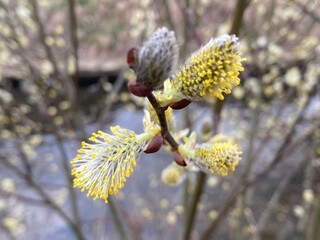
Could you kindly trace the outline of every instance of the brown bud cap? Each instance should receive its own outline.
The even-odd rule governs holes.
[[[178,151],[175,151],[174,154],[173,159],[174,157],[174,161],[179,165],[182,166],[187,166],[186,161],[185,163],[184,159]]]
[[[171,108],[177,110],[182,109],[187,106],[191,103],[191,101],[187,99],[183,99],[170,105]]]
[[[132,69],[136,68],[135,67],[138,63],[138,50],[135,48],[131,48],[127,53],[127,62],[128,66]]]
[[[154,153],[160,150],[161,147],[163,143],[163,136],[162,138],[161,134],[159,134],[155,136],[148,144],[147,148],[144,152],[148,154],[150,153]]]
[[[136,96],[141,97],[145,97],[152,92],[152,88],[148,86],[142,85],[138,85],[136,81],[137,80],[130,80],[128,84],[128,88],[129,92]]]

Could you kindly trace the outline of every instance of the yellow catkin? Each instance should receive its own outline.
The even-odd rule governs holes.
[[[234,35],[224,35],[215,39],[211,39],[208,43],[196,52],[189,58],[184,66],[172,77],[172,86],[186,98],[192,100],[200,100],[206,98],[215,97],[223,101],[224,97],[223,94],[230,94],[233,87],[239,85],[240,81],[238,77],[239,73],[244,70],[241,63],[244,59],[240,57],[238,51],[237,52],[238,38]]]
[[[243,153],[238,149],[237,145],[230,142],[219,142],[221,143],[216,143],[210,146],[206,145],[197,147],[195,150],[195,156],[193,160],[194,164],[202,170],[206,172],[213,173],[217,173],[222,176],[226,176],[229,171],[234,171],[236,167],[241,159],[240,155]]]
[[[74,187],[78,187],[82,192],[87,190],[87,197],[92,196],[94,200],[99,198],[104,199],[107,203],[108,195],[117,194],[119,189],[123,188],[126,180],[132,173],[136,164],[137,159],[147,143],[147,139],[143,141],[138,141],[137,136],[133,131],[127,130],[116,126],[111,128],[112,134],[108,134],[101,131],[92,134],[92,135],[89,139],[93,144],[82,142],[81,146],[82,146],[75,158],[71,161],[72,169],[72,174],[74,177]]]
[[[175,163],[172,163],[163,170],[161,175],[161,179],[164,184],[171,186],[175,186],[182,182],[185,176],[183,167],[179,166]]]

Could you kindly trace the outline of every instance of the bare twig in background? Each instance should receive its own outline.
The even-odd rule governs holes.
[[[173,1],[166,0],[162,0],[163,4],[166,14],[166,18],[169,24],[170,29],[174,31],[175,31],[175,25],[172,17],[172,13],[170,11],[170,2],[171,2]]]
[[[184,23],[183,36],[184,41],[180,52],[181,52],[180,56],[183,58],[185,57],[187,52],[188,42],[191,40],[195,40],[198,46],[202,46],[200,45],[204,42],[203,41],[198,32],[194,23],[191,15],[192,13],[192,9],[190,5],[190,1],[188,0],[184,0],[184,4],[179,1],[176,2],[183,16]]]
[[[195,192],[191,201],[188,211],[190,211],[188,215],[186,215],[187,220],[185,226],[183,240],[187,240],[191,238],[191,234],[193,227],[194,221],[196,217],[196,213],[197,206],[199,202],[204,189],[205,189],[206,179],[206,174],[202,172],[199,172],[197,178]],[[241,25],[244,13],[247,6],[246,0],[238,0],[235,8],[234,15],[233,13],[234,18],[231,26],[230,33],[238,35],[240,30]],[[221,114],[223,107],[225,101],[217,100],[213,107],[213,135],[218,134],[219,130],[219,126],[221,118]],[[193,36],[198,36],[194,29],[193,33],[197,35]],[[198,43],[202,41],[197,37]],[[190,28],[193,29],[195,28]]]
[[[310,129],[300,136],[295,139],[295,141],[292,141],[294,136],[295,129],[297,125],[302,119],[304,115],[305,110],[310,100],[310,95],[309,97],[309,101],[306,101],[304,106],[297,116],[290,129],[284,138],[282,143],[278,149],[273,159],[267,167],[259,173],[257,174],[251,179],[245,185],[241,182],[234,187],[219,213],[218,217],[212,222],[206,230],[201,237],[201,240],[207,240],[216,230],[222,220],[227,214],[234,205],[239,195],[245,191],[253,185],[257,184],[259,180],[266,176],[272,169],[292,153],[293,149],[303,141],[307,138],[311,136],[314,131],[319,127],[320,123],[316,126]]]
[[[99,108],[100,108],[100,111],[97,122],[98,122],[98,129],[104,129],[104,126],[106,123],[107,118],[110,112],[111,108],[115,101],[117,96],[118,96],[121,89],[125,81],[122,70],[118,75],[116,80],[113,86],[112,85],[112,89],[109,94],[105,94],[102,104]]]
[[[37,0],[30,0],[30,3],[32,7],[32,13],[34,20],[34,21],[37,25],[39,35],[39,39],[41,42],[43,46],[47,56],[52,65],[55,77],[60,81],[62,81],[62,77],[60,72],[58,66],[57,62],[52,50],[46,41],[47,37],[47,35],[45,31],[45,28],[39,15],[39,9]],[[68,89],[68,87],[66,90],[72,91],[72,89]]]
[[[308,224],[305,234],[306,239],[309,240],[315,240],[319,239],[320,235],[320,231],[319,227],[320,223],[320,192],[313,191],[314,195],[313,194],[314,199],[312,203],[309,202],[309,213],[307,210],[306,217],[306,224]],[[308,190],[312,189],[313,181],[317,181],[317,177],[319,177],[319,173],[318,175],[320,164],[319,166],[320,160],[320,152],[316,150],[316,146],[314,152],[310,154],[311,160],[312,158],[311,163],[309,167],[307,169],[307,174],[306,179],[307,177],[305,184]],[[316,137],[318,136],[314,136],[315,140],[314,145],[319,147],[320,146],[320,142],[319,138]]]
[[[65,87],[64,92],[67,97],[72,104],[73,113],[77,115],[75,110],[75,106],[77,105],[76,99],[77,95],[76,90],[76,86],[69,76],[70,75],[63,76],[60,70],[55,56],[52,50],[46,41],[47,37],[44,26],[41,19],[40,19],[38,3],[37,0],[31,0],[30,3],[32,7],[32,15],[37,26],[38,31],[39,35],[39,39],[43,46],[49,61],[52,65],[54,75],[57,81],[61,82],[64,87]],[[72,52],[74,56],[75,60],[75,74],[78,74],[78,69],[77,48],[78,46],[76,32],[76,16],[74,11],[74,5],[71,0],[72,3],[68,2],[70,7],[69,10],[70,18],[71,36],[72,47],[73,51]],[[78,116],[74,116],[74,121],[79,129],[85,134],[85,130],[83,126],[79,120]]]
[[[76,4],[74,0],[69,0],[67,1],[68,5],[68,12],[69,24],[70,38],[72,53],[73,58],[74,56],[74,70],[73,79],[74,81],[76,94],[75,99],[76,103],[78,101],[77,90],[78,83],[79,79],[79,67],[78,50],[79,42],[78,44],[77,27],[77,21],[76,8]]]
[[[39,184],[37,183],[27,174],[18,169],[17,167],[8,161],[7,160],[4,156],[1,156],[1,160],[0,163],[6,166],[7,167],[23,180],[33,189],[37,192],[46,204],[53,210],[63,219],[69,224],[71,228],[74,232],[77,237],[77,239],[85,239],[81,232],[80,227],[80,226],[73,221],[61,208],[62,207],[58,206]]]
[[[308,8],[307,6],[303,4],[298,1],[293,1],[303,12],[304,13],[311,17],[314,21],[320,23],[320,16],[317,16],[315,12],[314,12],[309,9]]]
[[[309,228],[308,240],[318,240],[320,236],[320,231],[319,227],[320,221],[320,196],[319,192],[315,202],[315,210],[312,217],[313,221],[310,226]]]
[[[67,185],[68,191],[70,195],[70,201],[72,209],[73,218],[75,223],[79,228],[79,231],[81,231],[81,224],[79,214],[79,209],[77,203],[77,199],[76,195],[75,190],[73,187],[73,179],[70,173],[71,171],[69,164],[69,161],[66,150],[65,150],[62,139],[58,130],[56,132],[56,137],[57,145],[61,155],[61,160],[65,176],[67,180]],[[82,233],[81,236],[83,235]]]
[[[34,63],[32,63],[27,55],[22,43],[16,31],[17,27],[14,24],[12,14],[16,12],[14,11],[9,10],[7,6],[2,2],[0,2],[0,8],[4,10],[6,14],[5,14],[4,18],[6,19],[6,24],[10,27],[11,31],[11,32],[10,36],[5,36],[0,30],[0,34],[1,38],[5,40],[5,42],[11,41],[15,42],[18,48],[19,53],[18,55],[23,61],[25,63],[35,72],[39,74],[37,75],[40,76],[39,72],[36,67]],[[14,50],[11,44],[7,44],[9,48],[11,48],[13,52]],[[15,20],[21,22],[15,13]]]
[[[279,185],[275,190],[272,196],[268,202],[266,207],[265,207],[263,212],[261,214],[257,222],[256,227],[258,234],[260,235],[262,230],[264,229],[270,219],[272,212],[276,209],[280,199],[284,193],[288,186],[288,184],[291,178],[299,169],[304,161],[300,161],[300,163],[295,165],[294,169],[290,169],[290,172],[286,174],[282,180],[279,184]]]

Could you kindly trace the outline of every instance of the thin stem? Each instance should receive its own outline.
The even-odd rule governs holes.
[[[61,82],[64,85],[65,89],[65,93],[68,98],[68,99],[74,106],[75,102],[76,92],[76,87],[73,81],[71,81],[69,77],[67,76],[66,75],[64,80],[58,66],[58,64],[54,54],[52,50],[46,41],[47,35],[45,28],[40,18],[39,12],[39,8],[37,0],[30,0],[30,3],[32,7],[32,15],[35,22],[36,23],[39,35],[39,39],[44,48],[46,54],[48,59],[52,65],[54,74],[57,80]],[[79,125],[80,121],[77,121],[77,118],[75,118],[75,123]],[[78,126],[83,132],[84,130],[83,126]],[[76,51],[75,46],[73,46],[74,53]]]
[[[319,229],[320,223],[320,192],[318,192],[313,203],[310,203],[309,210],[307,213],[306,218],[309,218],[306,229],[307,229],[305,237],[308,240],[315,240],[320,238],[320,227]],[[307,174],[308,178],[308,180],[306,184],[305,185],[305,189],[311,188],[314,181],[317,177],[318,176],[317,169],[318,168],[315,168],[313,164],[310,164],[308,168],[309,170]],[[318,147],[320,143],[320,139],[315,136],[314,137],[314,144],[310,147],[314,149],[313,156],[311,156],[310,155],[311,159],[319,159],[320,157],[320,152],[315,150],[317,145]],[[307,215],[309,211],[310,215]],[[308,158],[309,156],[305,156]]]
[[[56,132],[56,138],[58,146],[59,149],[62,157],[62,163],[65,175],[67,179],[69,194],[70,194],[70,198],[72,210],[73,217],[75,222],[78,226],[80,233],[81,231],[81,226],[79,214],[79,210],[77,204],[77,199],[73,186],[73,179],[69,172],[71,172],[68,161],[68,157],[65,148],[64,148],[62,140],[58,130]],[[82,235],[82,234],[77,238],[80,239],[84,239]]]
[[[186,212],[185,229],[184,227],[183,240],[187,240],[191,239],[191,236],[192,230],[194,226],[194,221],[196,217],[197,213],[197,206],[203,191],[205,187],[206,179],[206,174],[202,172],[197,173],[197,178],[195,190],[193,197],[190,201],[191,201],[188,207],[188,211]]]
[[[127,239],[123,226],[123,225],[121,221],[119,216],[119,212],[115,204],[111,198],[110,199],[109,197],[108,202],[110,209],[111,215],[112,213],[113,220],[117,229],[117,231],[121,240],[123,240]]]
[[[68,10],[69,22],[70,40],[72,48],[72,54],[74,58],[74,81],[76,88],[78,85],[79,69],[78,52],[78,48],[79,44],[77,34],[77,17],[75,9],[75,0],[68,0]],[[77,96],[76,97],[75,95],[75,101],[77,98]],[[76,95],[77,95],[77,91],[76,90]]]
[[[313,215],[312,223],[310,225],[309,229],[309,233],[307,237],[308,240],[315,240],[319,239],[320,235],[320,227],[319,229],[320,223],[320,195],[319,193],[316,202],[316,207],[315,211]]]
[[[39,15],[39,11],[38,4],[37,0],[31,0],[30,3],[32,7],[32,12],[33,18],[37,26],[39,34],[39,39],[41,42],[43,46],[47,56],[52,65],[54,72],[55,75],[59,80],[60,76],[60,72],[58,68],[58,64],[57,63],[54,55],[51,48],[50,47],[46,42],[46,38],[47,36],[45,30],[45,29]]]
[[[170,13],[170,8],[169,1],[167,0],[162,0],[163,4],[166,14],[166,18],[169,24],[170,27],[174,32],[175,28],[174,23],[171,12]]]
[[[167,107],[160,107],[155,97],[151,92],[147,97],[149,101],[154,109],[158,117],[161,128],[161,132],[163,137],[170,145],[174,151],[178,150],[179,145],[178,144],[175,140],[170,133],[168,129],[167,122],[165,114]],[[183,235],[183,239],[189,239],[192,230],[193,224],[193,220],[196,213],[197,202],[198,202],[202,191],[205,184],[205,176],[207,176],[203,173],[198,174],[198,183],[197,185],[195,194],[197,197],[192,200],[191,205],[191,209],[188,207],[184,209],[189,211],[186,214],[185,231]],[[185,194],[187,197],[188,193],[188,188],[189,184],[185,184]],[[185,200],[185,205],[188,205],[188,200]]]
[[[178,150],[179,145],[178,144],[172,136],[168,129],[167,121],[166,119],[165,112],[167,108],[168,107],[160,107],[155,97],[151,92],[147,97],[149,101],[154,109],[158,117],[161,128],[161,133],[164,139],[168,142],[172,149],[174,151]]]
[[[250,3],[246,0],[238,0],[236,6],[235,5],[235,10],[233,15],[232,26],[231,24],[230,34],[234,34],[238,36],[240,32],[241,27],[243,20],[244,13],[249,4]]]

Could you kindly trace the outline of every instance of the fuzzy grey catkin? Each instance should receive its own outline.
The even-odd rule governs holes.
[[[167,28],[163,27],[153,33],[150,39],[146,42],[143,45],[138,51],[138,56],[137,63],[134,68],[135,73],[137,77],[137,81],[138,85],[142,85],[151,87],[153,89],[159,89],[163,87],[163,82],[173,74],[177,65],[179,51],[177,42],[173,31],[169,31]]]

